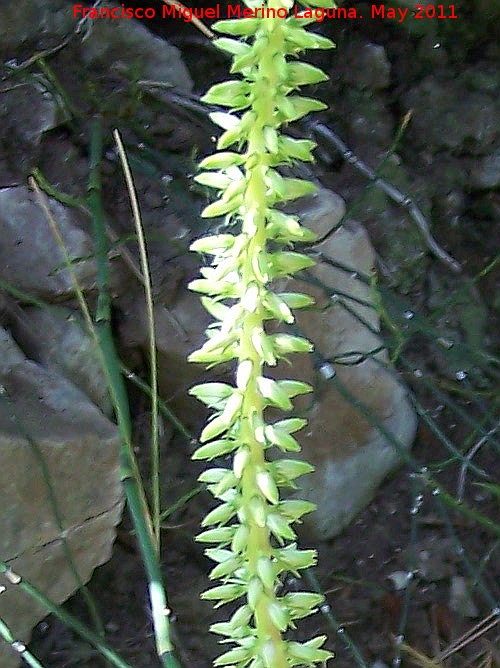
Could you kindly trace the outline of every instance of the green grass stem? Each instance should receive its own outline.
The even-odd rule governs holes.
[[[92,631],[84,624],[62,607],[48,598],[34,586],[12,570],[7,563],[0,561],[0,574],[3,574],[8,586],[15,586],[24,592],[43,607],[47,612],[52,614],[99,651],[102,656],[103,656],[117,668],[133,668],[104,642],[100,635]],[[7,626],[3,623],[0,627],[0,632],[4,639],[11,644],[16,642]],[[30,664],[38,668],[42,665],[33,658],[37,662]],[[23,659],[27,658],[23,652]]]

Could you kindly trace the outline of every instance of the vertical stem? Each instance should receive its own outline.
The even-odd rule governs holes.
[[[247,186],[244,196],[244,216],[241,233],[247,238],[242,280],[242,292],[243,296],[252,286],[258,286],[259,297],[255,311],[247,311],[242,326],[238,365],[249,360],[252,364],[252,373],[246,388],[241,411],[241,443],[249,448],[250,457],[243,473],[241,483],[242,505],[249,531],[247,558],[250,577],[258,577],[258,562],[262,557],[271,561],[272,549],[270,532],[267,526],[261,526],[252,516],[250,505],[257,493],[261,498],[261,502],[270,505],[259,491],[256,479],[257,474],[264,469],[266,463],[263,444],[259,441],[255,432],[255,424],[264,424],[264,412],[263,401],[258,388],[258,379],[263,373],[263,362],[261,354],[255,347],[254,339],[264,328],[262,301],[266,280],[255,272],[254,266],[258,258],[266,258],[266,216],[268,209],[266,178],[269,157],[264,134],[266,125],[274,127],[275,98],[278,76],[272,64],[273,56],[281,51],[283,39],[279,20],[267,19],[264,23],[267,32],[268,46],[260,64],[254,86],[254,100],[251,110],[255,115],[255,121],[250,134],[247,149],[245,171]],[[274,587],[266,587],[254,610],[254,620],[260,650],[266,642],[273,645],[273,668],[284,668],[288,666],[286,644],[279,629],[269,615],[269,601],[275,598]]]

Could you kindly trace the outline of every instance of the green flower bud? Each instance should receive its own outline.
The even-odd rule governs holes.
[[[201,524],[203,528],[204,527],[216,524],[224,525],[236,515],[236,511],[233,505],[228,503],[218,505],[218,506],[208,513],[204,518]]]
[[[271,562],[269,558],[265,557],[261,557],[258,559],[256,572],[258,576],[262,582],[265,588],[272,590],[276,583],[276,566]]]
[[[219,528],[210,529],[201,533],[195,538],[199,542],[205,542],[226,544],[230,543],[235,533],[235,527],[217,527]]]
[[[262,470],[258,471],[255,477],[257,487],[268,501],[272,504],[277,504],[279,501],[279,492],[276,484],[273,478],[269,472],[270,471]]]
[[[201,598],[205,600],[220,601],[214,606],[217,608],[224,604],[234,600],[242,596],[245,592],[246,588],[244,584],[225,584],[209,589],[201,594]]]
[[[219,439],[199,447],[192,456],[192,459],[196,461],[201,460],[211,460],[225,455],[233,451],[236,447],[236,443],[229,439]]]

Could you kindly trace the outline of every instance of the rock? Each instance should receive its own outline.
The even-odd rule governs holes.
[[[68,547],[81,581],[87,582],[95,568],[109,558],[117,524],[121,517],[122,501],[118,456],[120,439],[116,427],[70,382],[26,358],[6,330],[0,328],[0,504],[2,508],[0,519],[0,558],[16,572],[34,584],[52,600],[61,603],[78,588],[74,572],[68,563],[67,552]],[[47,612],[11,584],[0,598],[0,616],[11,628],[16,638],[27,642],[32,628]],[[0,644],[0,665],[4,668],[17,667],[19,658],[6,644]],[[54,502],[59,518],[55,516]]]
[[[297,313],[297,326],[314,343],[316,352],[331,363],[323,370],[327,376],[333,371],[354,401],[360,401],[395,439],[402,450],[410,448],[415,434],[416,418],[407,398],[405,389],[398,381],[389,363],[386,351],[377,352],[382,344],[379,334],[379,317],[373,306],[374,296],[370,287],[358,277],[369,276],[374,264],[374,253],[365,230],[360,224],[348,221],[315,248],[325,256],[348,270],[336,268],[323,261],[310,271],[318,283],[313,286],[301,280],[287,281],[286,290],[305,292],[314,296],[319,309]],[[300,496],[317,504],[317,511],[306,520],[307,527],[318,539],[326,539],[338,534],[371,499],[384,477],[404,460],[402,456],[371,421],[329,381],[318,379],[318,370],[313,367],[313,356],[301,355],[292,360],[294,366],[281,365],[276,369],[278,377],[291,377],[311,383],[316,389],[314,396],[305,400],[299,407],[308,419],[308,425],[299,436],[304,458],[315,466],[316,471],[300,480]],[[317,196],[302,206],[301,221],[322,236],[337,224],[343,209],[340,197],[322,189]],[[319,288],[319,284],[326,286],[326,292]]]
[[[172,303],[167,306],[157,304],[154,309],[158,363],[158,380],[161,396],[168,406],[185,425],[193,429],[199,429],[200,417],[206,413],[198,400],[187,394],[188,389],[195,384],[203,381],[204,370],[202,366],[188,362],[187,357],[193,351],[201,347],[205,340],[205,331],[210,321],[210,317],[202,306],[198,296],[184,288],[179,291]],[[120,337],[126,348],[140,347],[147,355],[148,345],[148,325],[143,293],[138,293],[130,299],[128,306],[122,301],[124,316],[120,329]]]
[[[35,145],[40,143],[43,133],[56,127],[59,123],[57,105],[51,94],[37,84],[22,84],[12,88],[1,95],[0,117],[2,137],[2,142],[4,146],[12,141]]]
[[[93,22],[92,30],[83,44],[83,59],[88,65],[103,64],[107,70],[115,70],[135,81],[138,75],[141,79],[154,81],[173,86],[185,91],[192,90],[192,81],[188,70],[181,59],[179,50],[152,34],[140,22],[129,19],[108,19],[102,18]]]
[[[68,271],[62,268],[64,261],[63,254],[54,237],[44,212],[36,200],[34,195],[26,186],[0,188],[0,233],[2,241],[0,245],[0,277],[20,291],[33,296],[56,301],[69,298],[74,292],[71,277]],[[83,292],[95,288],[95,262],[92,258],[94,251],[92,238],[85,231],[88,222],[79,211],[65,207],[56,200],[47,198],[49,209],[56,222],[70,258],[78,261],[73,263],[73,270]],[[116,283],[122,281],[117,272],[111,271],[111,290],[116,289]]]
[[[382,90],[388,87],[390,82],[390,64],[383,46],[370,43],[364,43],[356,41],[348,47],[344,56],[347,61],[346,69],[343,74],[343,78],[346,83],[359,89]]]
[[[498,134],[498,111],[496,96],[470,90],[466,83],[467,73],[455,81],[434,75],[429,76],[411,89],[404,98],[405,105],[414,112],[408,137],[426,150],[449,149],[456,151],[462,150],[474,154],[484,154],[488,150]]]
[[[41,38],[53,37],[60,41],[71,29],[71,24],[68,20],[67,4],[62,0],[24,0],[21,2],[4,3],[0,17],[0,53],[4,52],[8,57],[14,55],[10,50],[19,51],[19,46],[28,43],[47,49],[48,43],[39,44]]]
[[[500,187],[500,146],[494,152],[479,160],[470,170],[470,186],[476,190],[488,190]]]
[[[391,117],[387,115],[387,103],[382,94],[378,91],[363,90],[349,87],[342,95],[342,99],[339,104],[345,115],[344,122],[348,128],[347,139],[351,145],[351,148],[355,148],[357,156],[373,165],[375,156],[379,159],[385,153],[393,138],[394,125]]]
[[[59,374],[70,381],[86,394],[88,398],[110,417],[113,411],[106,378],[94,340],[88,332],[81,314],[71,309],[60,306],[49,306],[43,309],[34,307],[24,309],[25,319],[33,333],[38,332],[37,337],[31,336],[30,340],[35,342],[30,348],[30,358]],[[24,351],[28,349],[23,345]]]

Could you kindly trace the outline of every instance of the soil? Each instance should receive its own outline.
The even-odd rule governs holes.
[[[433,495],[426,477],[431,474],[457,499],[462,466],[424,420],[413,448],[414,466],[401,469],[379,490],[375,498],[348,529],[331,541],[313,546],[319,551],[319,566],[314,574],[328,604],[291,635],[302,640],[312,633],[328,635],[326,645],[337,657],[330,665],[345,668],[355,665],[377,666],[390,665],[425,665],[426,657],[436,657],[458,637],[487,617],[500,600],[500,546],[498,497],[475,484],[481,479],[468,470],[464,487],[464,499],[477,512],[496,521],[496,528],[485,526],[443,501],[443,495]],[[208,668],[219,649],[216,640],[208,631],[209,625],[227,614],[198,599],[200,592],[207,588],[208,561],[194,538],[211,499],[202,491],[167,519],[163,533],[162,563],[171,609],[172,632],[180,662],[186,668]],[[435,349],[418,331],[404,348],[409,367],[400,369],[436,428],[467,453],[481,438],[467,419],[472,417],[491,431],[498,428],[498,393],[490,378],[471,378],[461,384],[447,374],[436,361]],[[151,668],[159,664],[155,657],[147,593],[140,555],[126,515],[121,525],[111,561],[97,570],[89,586],[102,616],[108,641],[135,668]],[[396,73],[392,88],[395,116],[399,116],[398,89],[409,84],[407,77],[420,73],[413,61],[417,42],[393,25],[367,23],[329,27],[339,45],[339,53],[355,40],[375,41],[385,47]],[[44,664],[51,668],[104,666],[102,658],[51,616],[36,628],[31,648]],[[446,226],[438,237],[445,248],[461,262],[467,261],[471,277],[491,260],[500,247],[499,224],[472,228],[466,225]],[[211,82],[224,78],[225,60],[214,55],[191,25],[183,25],[180,31],[154,25],[179,47],[195,81],[196,90],[206,89]],[[163,467],[166,487],[164,503],[171,503],[196,486],[196,474],[189,459],[189,444],[172,430],[165,439]],[[500,628],[496,625],[442,662],[455,666],[500,666]],[[316,173],[352,204],[367,182],[351,168],[344,172],[340,156],[329,170],[320,162]],[[475,466],[489,474],[488,483],[500,480],[497,442],[478,447],[473,458]],[[488,308],[493,304],[500,277],[492,271],[477,287]],[[138,443],[147,443],[147,410],[137,400],[135,419]],[[406,297],[425,308],[429,287],[423,279]],[[498,310],[489,309],[486,330],[491,350],[496,348],[492,332],[498,331]],[[83,619],[89,619],[80,595],[68,602],[66,608]],[[457,599],[451,591],[465,581],[469,590]],[[283,585],[289,590],[303,585],[290,577]],[[139,455],[146,470],[147,447],[139,445]],[[448,269],[434,261],[431,271],[446,274]],[[491,192],[491,206],[499,210],[498,192]],[[337,95],[338,87],[334,80],[326,97]],[[432,389],[413,370],[423,369]],[[452,412],[448,400],[455,402],[461,413]],[[476,56],[473,51],[467,56],[473,63]],[[458,66],[450,59],[449,68]]]

